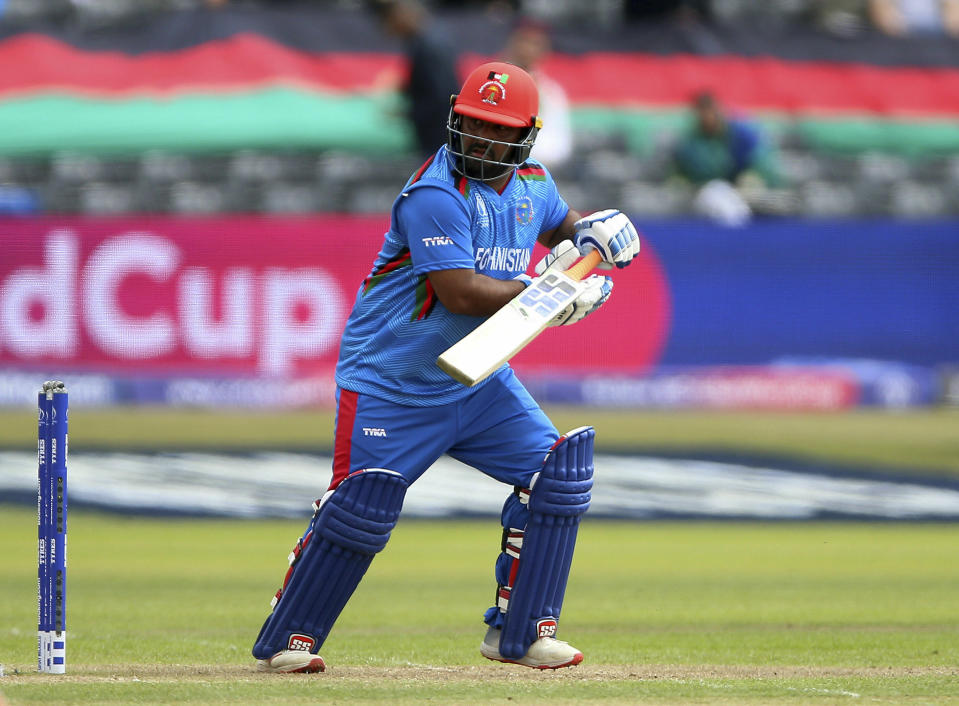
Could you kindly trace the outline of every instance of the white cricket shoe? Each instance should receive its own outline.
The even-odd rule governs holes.
[[[326,666],[322,657],[303,650],[282,650],[266,660],[261,659],[257,660],[257,671],[281,673],[309,673],[324,672]]]
[[[567,643],[551,637],[540,638],[531,644],[526,654],[518,659],[503,657],[499,652],[501,629],[489,628],[480,648],[481,654],[488,659],[501,662],[517,664],[538,669],[554,669],[574,666],[583,661],[583,653]]]

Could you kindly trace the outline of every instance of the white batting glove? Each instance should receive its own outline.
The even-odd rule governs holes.
[[[581,254],[585,255],[594,248],[600,252],[605,262],[620,268],[626,267],[639,252],[640,246],[637,231],[626,215],[615,209],[608,209],[583,218],[575,222],[575,243]]]
[[[533,278],[525,273],[521,273],[512,278],[513,280],[518,281],[523,283],[524,287],[528,287],[532,284]]]
[[[582,280],[586,287],[577,299],[554,317],[550,324],[551,326],[568,325],[578,322],[597,309],[609,298],[613,285],[612,278],[594,275]],[[580,253],[571,240],[564,240],[552,249],[535,265],[534,270],[540,277],[550,271],[569,269],[580,258]]]
[[[553,248],[537,263],[534,269],[537,275],[543,275],[549,270],[553,271],[558,270],[562,271],[570,268],[580,258],[580,253],[571,240],[563,240],[558,245]]]
[[[570,325],[576,323],[595,311],[607,301],[611,295],[613,284],[612,278],[608,276],[592,275],[581,281],[586,287],[576,300],[569,305],[550,322],[550,326]]]

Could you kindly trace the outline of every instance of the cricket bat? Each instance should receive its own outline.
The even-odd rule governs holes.
[[[599,250],[592,250],[568,270],[549,273],[534,280],[532,284],[478,327],[440,355],[436,364],[449,375],[466,386],[471,387],[482,381],[522,349],[549,325],[550,321],[581,294],[585,286],[580,282],[602,259]]]

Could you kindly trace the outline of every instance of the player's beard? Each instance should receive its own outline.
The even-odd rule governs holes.
[[[493,180],[505,175],[513,168],[511,164],[500,164],[490,161],[492,157],[489,150],[479,154],[472,150],[468,153],[464,153],[462,160],[462,171],[469,178],[485,181]],[[497,161],[508,162],[514,148],[511,147],[505,151],[503,158]]]

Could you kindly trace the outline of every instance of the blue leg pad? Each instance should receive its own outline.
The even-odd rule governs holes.
[[[528,521],[518,540],[504,541],[504,554],[509,555],[513,563],[508,569],[507,584],[501,580],[507,571],[506,562],[498,562],[497,572],[500,583],[498,601],[502,630],[499,651],[503,656],[513,659],[521,658],[537,638],[555,636],[568,578],[580,520],[590,505],[593,470],[593,444],[595,433],[592,427],[582,427],[559,439],[547,457],[542,470],[535,478],[528,496]],[[504,526],[508,516],[515,519],[518,515],[508,501],[504,513]],[[496,614],[487,613],[487,622],[496,627],[501,623]],[[507,527],[507,534],[516,532]]]
[[[278,593],[274,611],[264,623],[253,649],[253,655],[259,659],[268,659],[281,650],[300,649],[316,653],[377,553],[385,547],[400,513],[408,484],[404,477],[393,471],[377,469],[356,472],[345,479],[321,501],[306,533],[294,549],[285,584]]]

